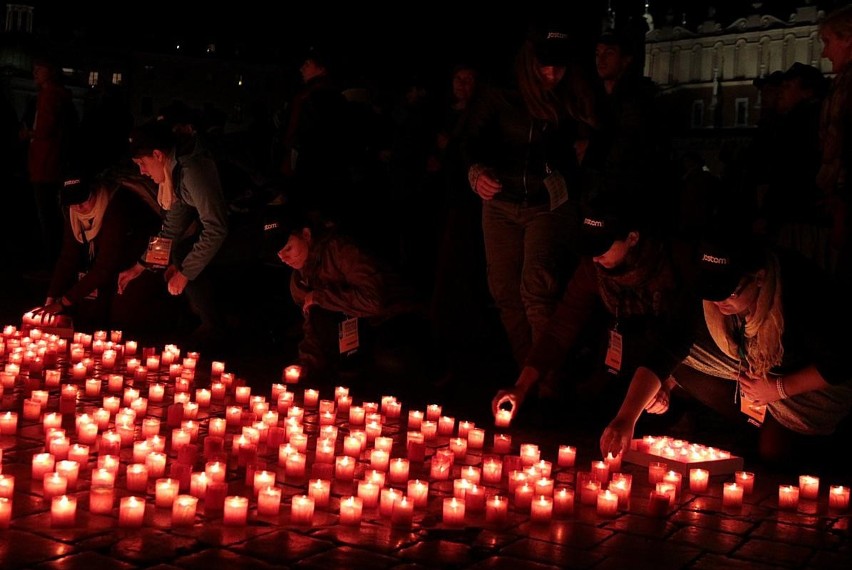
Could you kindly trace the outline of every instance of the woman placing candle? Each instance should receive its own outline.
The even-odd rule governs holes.
[[[800,469],[807,466],[844,473],[846,458],[836,450],[847,447],[846,426],[852,406],[852,384],[847,373],[848,349],[852,342],[849,295],[839,289],[835,280],[808,259],[768,245],[748,231],[740,231],[733,225],[717,228],[700,243],[695,258],[699,297],[684,308],[686,329],[668,339],[635,373],[620,410],[601,436],[601,453],[629,450],[637,419],[670,375],[690,395],[728,417],[746,417],[761,426],[757,433],[757,448],[761,462],[783,470]],[[736,403],[730,395],[732,390],[737,393]]]

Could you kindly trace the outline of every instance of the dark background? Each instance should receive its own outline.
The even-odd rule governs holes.
[[[53,37],[66,37],[70,42],[84,38],[115,47],[172,52],[178,44],[185,53],[203,53],[209,43],[216,43],[217,52],[253,60],[289,64],[293,58],[298,59],[308,45],[319,44],[338,54],[342,66],[371,75],[377,70],[446,68],[448,63],[468,60],[481,65],[500,65],[512,54],[531,23],[559,23],[571,29],[580,38],[592,38],[600,31],[602,21],[612,9],[619,25],[644,26],[645,0],[568,0],[544,3],[517,3],[450,1],[380,3],[364,1],[348,4],[325,2],[286,2],[247,0],[230,3],[219,2],[202,4],[174,1],[149,0],[141,3],[112,2],[83,5],[69,2],[35,2],[37,27],[48,29]],[[715,20],[725,28],[737,18],[754,13],[771,14],[786,22],[797,6],[813,3],[826,10],[846,3],[838,0],[768,0],[756,3],[750,0],[648,0],[648,8],[658,28],[669,21],[679,24],[685,19],[687,28],[694,29],[713,11]]]

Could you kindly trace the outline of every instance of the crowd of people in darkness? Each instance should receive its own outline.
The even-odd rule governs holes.
[[[502,375],[467,387],[494,411],[510,409],[516,422],[593,426],[601,432],[601,454],[622,452],[640,424],[683,428],[693,407],[704,403],[732,423],[753,424],[754,457],[780,468],[841,468],[825,462],[842,454],[824,452],[849,435],[852,377],[842,358],[850,342],[849,182],[852,163],[852,4],[826,15],[818,31],[832,75],[800,62],[754,81],[762,99],[760,122],[739,161],[715,173],[702,153],[679,148],[656,85],[643,74],[643,34],[628,27],[606,29],[590,44],[555,20],[531,24],[505,74],[489,76],[471,62],[457,61],[437,91],[414,75],[394,99],[340,83],[332,49],[315,44],[300,61],[301,84],[274,125],[270,117],[236,134],[225,131],[226,114],[178,99],[136,123],[113,92],[87,116],[77,118],[52,60],[34,59],[33,74],[38,91],[32,114],[13,122],[20,140],[4,139],[20,160],[3,171],[4,180],[21,180],[14,209],[4,209],[7,234],[21,230],[23,212],[32,211],[39,238],[38,265],[21,268],[48,273],[37,314],[71,316],[78,328],[116,328],[146,338],[176,334],[191,349],[216,352],[241,340],[263,340],[303,366],[305,376],[330,387],[341,378],[366,393],[394,390],[424,401],[457,389],[456,367],[464,357],[486,345],[490,354],[503,354]],[[3,255],[18,255],[7,242]]]

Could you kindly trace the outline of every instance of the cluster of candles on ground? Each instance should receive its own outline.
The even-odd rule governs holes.
[[[649,511],[663,513],[673,505],[680,493],[682,477],[688,476],[689,491],[693,493],[707,493],[712,473],[710,469],[693,466],[698,464],[707,465],[728,460],[733,456],[728,451],[666,436],[649,435],[631,442],[631,450],[656,456],[660,460],[648,462],[648,482],[656,487],[650,494]],[[819,477],[802,473],[798,481],[798,486],[790,484],[779,485],[777,504],[779,509],[797,510],[800,500],[815,501],[819,499]],[[723,482],[721,498],[723,507],[736,509],[742,507],[745,498],[754,491],[755,473],[737,469],[730,480]],[[830,485],[828,497],[828,508],[841,513],[849,508],[850,487],[842,485]]]
[[[439,403],[403,413],[402,403],[392,396],[357,405],[342,385],[326,396],[311,388],[295,388],[300,371],[296,365],[284,368],[281,383],[273,383],[269,394],[257,395],[219,361],[212,361],[205,387],[197,387],[196,371],[199,355],[168,344],[159,352],[122,339],[121,331],[96,331],[92,336],[76,332],[71,340],[6,325],[0,337],[0,392],[4,407],[0,414],[0,437],[31,437],[34,432],[44,439],[44,449],[32,455],[31,478],[49,507],[53,527],[79,526],[78,499],[93,514],[117,515],[119,527],[139,527],[152,519],[151,511],[170,512],[172,526],[196,524],[198,516],[220,517],[224,525],[247,525],[250,516],[309,526],[321,512],[336,514],[340,524],[358,525],[366,515],[387,519],[392,525],[411,526],[416,512],[439,506],[445,526],[461,526],[472,523],[506,524],[510,510],[540,524],[573,514],[576,500],[602,517],[613,517],[629,505],[633,475],[621,471],[621,456],[591,462],[589,471],[576,471],[576,447],[561,444],[555,463],[542,458],[538,444],[513,444],[511,434],[495,430],[486,446],[486,429],[444,414]],[[649,468],[649,479],[657,485],[650,498],[649,510],[670,508],[681,489],[680,475],[659,462]],[[9,527],[12,519],[15,477],[0,471],[0,529]],[[753,483],[753,474],[743,472],[723,488],[725,505],[740,501]],[[831,508],[848,508],[849,487],[832,486],[829,497]],[[795,492],[803,499],[816,498],[819,484],[803,478]],[[695,492],[706,491],[708,474],[690,470],[690,489]],[[778,505],[786,509],[790,502],[782,487]]]

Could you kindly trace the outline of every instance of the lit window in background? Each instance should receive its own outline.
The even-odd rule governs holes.
[[[115,85],[121,85],[122,83],[122,73],[118,72],[112,74],[112,84]]]
[[[92,87],[96,86],[98,83],[99,73],[96,71],[92,71],[89,73],[88,80],[88,85]]]

